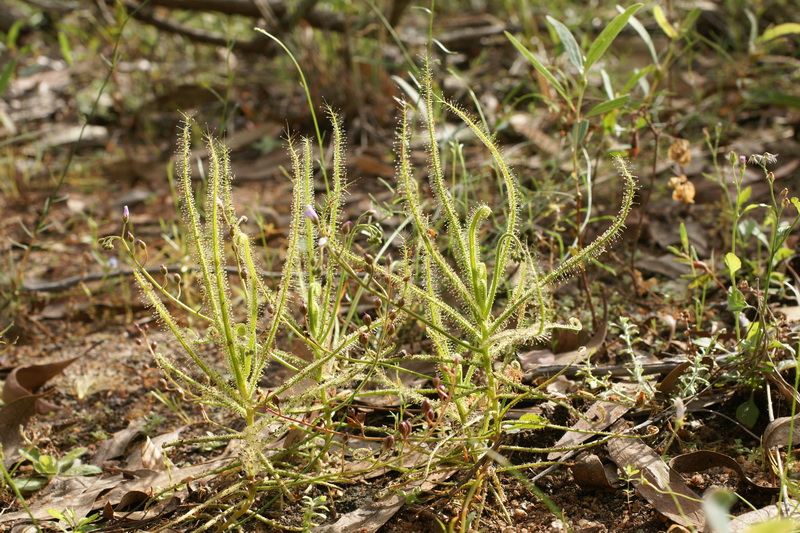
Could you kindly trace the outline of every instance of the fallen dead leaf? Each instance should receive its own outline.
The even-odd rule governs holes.
[[[2,448],[4,456],[3,464],[8,467],[16,461],[16,455],[19,448],[23,441],[22,435],[19,428],[26,425],[29,419],[33,417],[36,413],[36,405],[41,396],[34,395],[28,395],[8,403],[0,409],[0,444]]]
[[[81,356],[69,359],[40,365],[28,365],[15,367],[8,376],[3,389],[3,401],[8,404],[16,400],[33,394],[51,379],[59,374]],[[39,398],[36,411],[41,415],[58,409],[58,407]]]
[[[621,488],[623,484],[618,475],[616,467],[610,464],[604,464],[597,455],[590,453],[584,453],[579,456],[571,467],[574,481],[582,488],[593,487],[599,487],[605,489],[617,489]]]
[[[588,409],[584,417],[578,420],[572,427],[574,431],[567,431],[552,448],[558,448],[571,449],[594,437],[593,431],[598,432],[603,431],[613,424],[629,411],[629,407],[621,404],[604,401],[596,401]],[[566,451],[555,451],[548,454],[548,460],[558,460]]]
[[[610,456],[620,469],[634,468],[639,472],[631,478],[631,482],[641,496],[651,503],[658,512],[680,525],[700,531],[704,530],[706,521],[701,502],[701,497],[689,488],[680,474],[665,463],[657,453],[638,438],[615,437],[608,441],[607,446]],[[616,430],[623,429],[619,426]]]
[[[700,472],[709,469],[722,467],[730,469],[736,472],[739,478],[739,487],[745,486],[749,488],[769,493],[775,493],[780,489],[776,487],[761,486],[752,481],[746,474],[742,466],[732,457],[716,452],[708,450],[701,450],[684,454],[677,456],[670,460],[669,466],[680,473],[691,473]]]

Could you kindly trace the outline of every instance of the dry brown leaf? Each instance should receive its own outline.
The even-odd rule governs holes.
[[[104,462],[123,455],[131,441],[142,432],[144,420],[140,418],[130,422],[127,428],[113,434],[112,437],[101,442],[90,463],[101,468]]]
[[[382,527],[405,503],[405,495],[397,493],[386,499],[372,502],[364,505],[355,510],[340,517],[335,523],[313,529],[315,533],[373,533]],[[421,492],[427,492],[435,487],[442,481],[453,475],[453,469],[432,474],[425,479],[407,484],[404,490],[409,491],[418,487]]]
[[[33,394],[48,381],[59,374],[79,357],[40,365],[28,365],[15,367],[8,376],[3,389],[3,401],[8,404],[20,398]],[[44,414],[55,410],[59,408],[39,398],[37,405],[37,413]]]
[[[575,431],[567,431],[552,448],[559,448],[570,449],[583,443],[594,436],[593,431],[598,432],[603,431],[622,417],[630,408],[621,404],[604,401],[595,401],[587,411],[584,418],[579,419],[572,427]],[[563,451],[553,451],[548,454],[548,460],[557,460],[567,452]]]
[[[772,447],[782,446],[788,446],[790,442],[794,445],[800,443],[800,414],[793,417],[783,417],[777,418],[768,424],[762,435],[762,446],[765,464],[772,464],[767,457]]]
[[[665,463],[655,451],[637,438],[616,437],[609,440],[607,447],[611,458],[621,470],[632,467],[639,471],[631,480],[639,494],[652,504],[657,511],[680,525],[704,531],[706,521],[701,502],[701,497],[689,488],[680,474]]]
[[[36,414],[36,404],[40,397],[36,395],[28,395],[7,404],[0,409],[0,444],[2,448],[4,456],[4,465],[8,467],[16,461],[16,454],[23,441],[22,435],[20,431],[20,426],[25,426],[30,418]]]
[[[708,450],[701,450],[680,455],[675,457],[669,462],[669,466],[680,473],[691,473],[700,472],[709,469],[722,467],[730,469],[736,472],[739,478],[739,486],[757,490],[769,493],[775,493],[780,489],[776,487],[761,486],[752,481],[746,474],[741,464],[731,457],[720,453]]]
[[[575,462],[571,467],[574,481],[582,488],[591,487],[598,487],[606,489],[619,489],[623,484],[618,476],[616,467],[609,464],[603,464],[601,460],[597,455],[590,453],[584,453],[577,458]]]

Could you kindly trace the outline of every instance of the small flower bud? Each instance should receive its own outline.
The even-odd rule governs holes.
[[[372,265],[374,262],[374,256],[373,256],[370,254],[366,254],[364,258],[365,262],[369,265]]]
[[[404,298],[401,297],[397,302],[396,305],[397,307],[403,309],[401,308],[405,307],[405,302]]]
[[[152,341],[150,344],[150,348],[153,350],[156,350],[158,346],[158,343],[156,341]]]
[[[122,219],[124,224],[127,224],[129,220],[130,212],[129,214],[129,209],[127,205],[126,204],[123,208],[123,212]]]
[[[745,155],[740,155],[739,158],[739,163],[741,166],[745,166],[747,162],[747,159]]]
[[[318,215],[311,204],[306,204],[304,212],[303,211],[303,216],[310,220],[311,222],[318,223],[320,219]]]
[[[369,338],[367,334],[363,332],[362,331],[359,335],[359,342],[360,342],[362,346],[366,346],[369,342]]]
[[[165,265],[161,265],[160,268],[162,275],[167,276],[169,272],[167,267]]]
[[[775,179],[775,176],[773,172],[771,171],[769,172],[768,172],[766,176],[766,180],[771,183],[773,183]]]
[[[309,308],[307,304],[306,303],[302,303],[304,304],[301,304],[300,309],[303,316],[307,316],[309,311]]]
[[[171,276],[173,281],[180,286],[182,279],[179,273],[173,273]]]
[[[363,317],[362,315],[362,320],[364,324],[368,327],[372,324],[372,318],[368,313],[364,313]]]
[[[395,437],[392,435],[388,435],[384,438],[382,446],[383,450],[388,450],[392,449],[395,445]]]
[[[348,220],[344,222],[343,222],[341,226],[342,233],[347,234],[350,232],[353,226],[354,225],[352,221]]]
[[[136,246],[140,249],[144,251],[145,251],[147,247],[145,242],[143,240],[139,239],[137,239],[135,243]]]
[[[387,333],[390,337],[394,335],[396,330],[396,328],[394,324],[390,323],[387,327],[386,332],[387,330]]]
[[[129,231],[127,231],[126,234],[126,240],[127,240],[131,243],[135,242],[135,238],[133,234]]]

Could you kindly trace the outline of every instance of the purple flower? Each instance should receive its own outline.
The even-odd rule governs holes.
[[[739,158],[739,162],[741,166],[745,166],[747,161],[747,160],[746,156],[742,155],[740,155]]]
[[[315,223],[319,222],[320,219],[319,216],[314,209],[312,205],[306,204],[304,209],[303,216]]]
[[[123,209],[123,223],[127,224],[129,220],[129,209],[127,205],[125,205]]]

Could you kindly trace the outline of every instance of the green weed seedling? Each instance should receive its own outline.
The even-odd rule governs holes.
[[[100,520],[100,515],[96,513],[87,516],[83,518],[77,518],[72,507],[63,511],[59,511],[54,509],[48,509],[47,512],[59,521],[57,525],[62,533],[87,533],[101,527],[95,523]]]
[[[22,458],[31,462],[35,472],[39,475],[14,479],[15,484],[21,491],[35,491],[45,486],[53,478],[57,476],[83,476],[98,475],[102,473],[102,469],[93,465],[82,464],[78,459],[89,450],[84,447],[75,448],[60,458],[46,454],[42,454],[36,447],[29,447],[19,449],[19,454]]]

